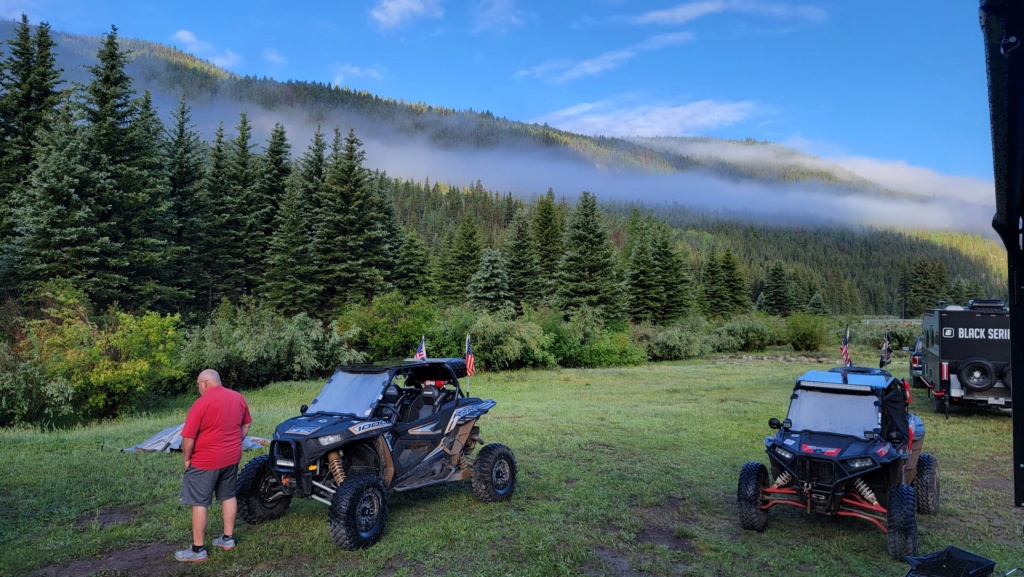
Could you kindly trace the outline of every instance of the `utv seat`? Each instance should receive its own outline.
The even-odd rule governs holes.
[[[437,400],[437,391],[435,387],[424,387],[406,409],[403,421],[410,422],[426,418],[433,414],[436,408],[435,404]]]

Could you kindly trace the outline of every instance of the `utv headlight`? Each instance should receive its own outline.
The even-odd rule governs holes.
[[[845,461],[845,464],[850,467],[856,469],[872,466],[874,462],[871,458],[863,457]]]
[[[318,440],[321,445],[324,446],[335,444],[341,441],[342,437],[340,434],[331,434],[319,438]]]
[[[794,453],[782,447],[778,446],[773,446],[772,449],[774,453],[786,460],[790,460],[794,457]]]
[[[294,467],[294,461],[286,459],[276,459],[276,465],[280,467],[285,467],[290,468]]]

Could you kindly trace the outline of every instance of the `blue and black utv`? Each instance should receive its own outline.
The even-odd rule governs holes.
[[[329,506],[328,523],[330,535],[337,546],[351,550],[369,547],[381,537],[386,522],[388,494],[470,478],[477,498],[490,502],[506,500],[514,493],[518,465],[512,451],[501,443],[483,444],[476,421],[496,405],[495,401],[468,397],[457,380],[467,375],[463,358],[396,361],[382,364],[346,366],[337,370],[310,405],[300,408],[301,415],[281,423],[274,433],[269,453],[251,460],[239,474],[237,497],[239,517],[253,524],[282,516],[293,497],[311,498]],[[475,446],[483,445],[473,457]]]
[[[872,522],[887,534],[888,553],[898,560],[917,553],[917,512],[930,514],[938,512],[940,500],[937,461],[932,455],[921,453],[925,433],[922,420],[908,411],[909,386],[884,370],[864,367],[839,367],[826,371],[810,371],[797,378],[786,420],[770,419],[769,426],[778,432],[764,439],[772,473],[760,462],[751,462],[742,467],[737,490],[738,515],[743,528],[758,531],[766,529],[769,509],[779,505],[794,506],[808,513],[854,517]]]

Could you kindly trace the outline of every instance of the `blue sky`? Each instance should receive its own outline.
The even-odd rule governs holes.
[[[976,0],[700,0],[696,1],[610,0],[369,0],[282,2],[278,0],[154,1],[124,0],[0,0],[0,18],[17,18],[24,11],[33,23],[48,21],[55,30],[98,36],[117,24],[121,35],[173,45],[240,74],[336,83],[388,97],[461,109],[487,110],[513,120],[540,122],[582,133],[613,135],[697,135],[778,142],[855,168],[863,174],[935,187],[962,186],[976,194],[991,190],[992,166],[983,48]]]

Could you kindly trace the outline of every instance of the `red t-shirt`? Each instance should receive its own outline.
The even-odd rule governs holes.
[[[242,443],[241,426],[252,422],[248,406],[243,396],[239,393],[221,386],[216,386],[209,389],[195,401],[187,414],[181,437],[195,439],[195,445],[190,464],[199,469],[214,470],[230,466],[240,462],[242,451]]]

